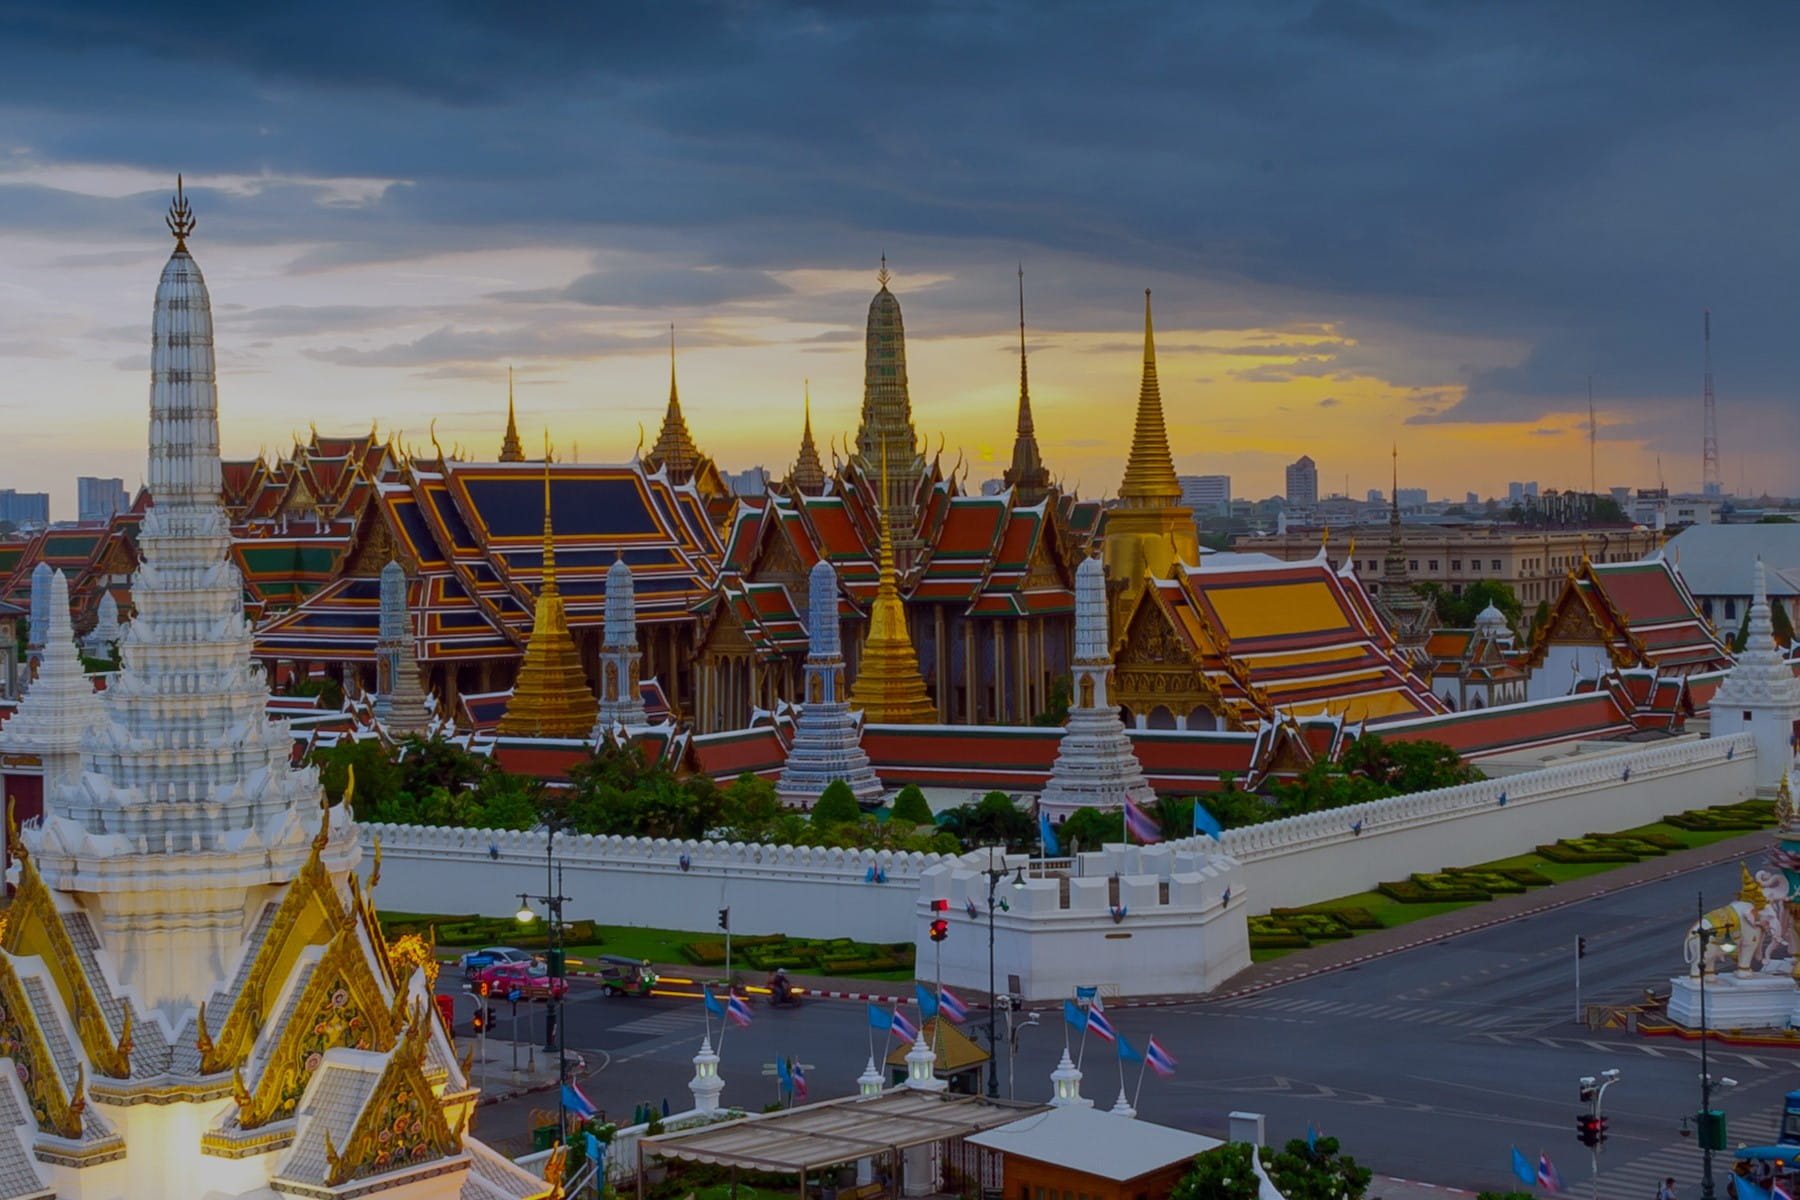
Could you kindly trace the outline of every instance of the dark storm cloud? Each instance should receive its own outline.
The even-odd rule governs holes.
[[[207,197],[205,226],[224,241],[306,245],[296,271],[478,248],[566,246],[572,283],[534,300],[688,308],[780,297],[769,270],[866,266],[885,247],[903,270],[958,276],[907,312],[915,332],[1002,327],[1011,262],[1027,257],[1032,302],[1045,326],[1130,329],[1128,276],[1187,286],[1182,328],[1324,329],[1351,339],[1369,322],[1525,346],[1523,360],[1465,363],[1466,398],[1423,405],[1412,421],[1531,420],[1584,405],[1586,377],[1631,400],[1645,429],[1694,401],[1700,304],[1718,309],[1720,370],[1745,414],[1776,410],[1787,393],[1787,297],[1800,260],[1790,201],[1800,184],[1796,7],[1605,0],[1498,5],[1360,0],[1094,6],[1025,0],[903,5],[696,3],[509,8],[469,2],[270,4],[0,4],[0,119],[21,162],[114,162],[152,169],[405,180],[376,198],[348,205],[299,183]],[[161,197],[106,200],[14,185],[0,190],[0,230],[142,232]],[[1363,370],[1363,357],[1274,344],[1304,361],[1239,374],[1260,379]],[[589,268],[589,255],[623,251],[689,265],[631,273]],[[346,351],[419,360],[434,344]],[[840,305],[828,320],[851,336],[861,313]]]

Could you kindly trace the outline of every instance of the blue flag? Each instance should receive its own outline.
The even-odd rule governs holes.
[[[1193,831],[1196,835],[1205,834],[1217,839],[1221,835],[1222,829],[1221,825],[1200,800],[1196,799],[1193,812]]]
[[[603,1145],[592,1132],[586,1132],[584,1136],[584,1147],[587,1160],[595,1165],[596,1178],[604,1180],[605,1149]]]
[[[892,1029],[892,1017],[888,1010],[882,1008],[871,1002],[868,1006],[868,1021],[871,1028],[877,1030],[886,1031]]]
[[[1087,1025],[1087,1015],[1072,1000],[1065,1000],[1064,1007],[1065,1021],[1076,1029],[1085,1032]]]
[[[1771,1196],[1770,1191],[1763,1189],[1746,1177],[1739,1176],[1736,1181],[1736,1191],[1738,1200],[1770,1200]]]
[[[717,999],[713,993],[710,985],[704,985],[703,989],[705,1010],[713,1016],[723,1017],[726,1011],[724,1006]]]
[[[1528,1188],[1535,1187],[1537,1181],[1535,1168],[1529,1161],[1515,1146],[1511,1149],[1512,1166],[1513,1174]]]
[[[929,1020],[937,1015],[939,1004],[936,995],[921,983],[915,982],[915,988],[922,1020]]]
[[[1118,1054],[1121,1061],[1132,1063],[1142,1062],[1144,1057],[1142,1053],[1132,1046],[1121,1032],[1117,1037]]]
[[[1047,813],[1040,809],[1038,816],[1039,828],[1042,852],[1045,857],[1060,857],[1061,850]]]
[[[1313,1124],[1309,1122],[1306,1133],[1306,1141],[1309,1153],[1316,1154],[1317,1148],[1318,1132]]]
[[[778,1055],[775,1066],[780,1089],[784,1094],[792,1091],[794,1086],[793,1079],[786,1060]]]

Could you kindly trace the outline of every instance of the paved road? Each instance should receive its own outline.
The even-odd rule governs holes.
[[[1607,1094],[1612,1136],[1601,1161],[1601,1196],[1643,1200],[1666,1173],[1678,1176],[1685,1195],[1698,1195],[1698,1152],[1677,1134],[1680,1118],[1698,1108],[1698,1047],[1614,1032],[1588,1032],[1576,1022],[1573,945],[1578,934],[1589,939],[1583,972],[1587,1000],[1630,1001],[1652,986],[1665,991],[1699,889],[1716,905],[1736,893],[1738,867],[1730,863],[1606,896],[1231,1000],[1118,1010],[1112,1022],[1137,1046],[1153,1034],[1181,1060],[1173,1080],[1146,1079],[1138,1106],[1147,1118],[1218,1135],[1235,1109],[1264,1112],[1272,1140],[1302,1135],[1309,1122],[1342,1140],[1349,1152],[1384,1174],[1467,1188],[1505,1188],[1511,1145],[1532,1157],[1546,1149],[1574,1191],[1588,1193],[1589,1161],[1573,1132],[1578,1076],[1618,1066],[1625,1078]],[[703,1022],[699,1000],[603,998],[580,986],[568,1006],[569,1042],[591,1066],[587,1092],[616,1117],[643,1101],[682,1108]],[[751,1028],[727,1031],[722,1053],[727,1102],[754,1108],[775,1097],[775,1081],[761,1073],[778,1053],[807,1062],[813,1098],[849,1093],[871,1050],[864,1005],[815,1000],[799,1010],[758,1008]],[[1800,1084],[1800,1056],[1785,1050],[1713,1048],[1712,1072],[1740,1081],[1721,1103],[1731,1116],[1733,1144],[1768,1136],[1784,1092]],[[1038,1027],[1022,1030],[1014,1066],[1020,1096],[1044,1096],[1065,1036],[1058,1013],[1045,1011]],[[1083,1060],[1086,1095],[1109,1107],[1121,1088],[1116,1059],[1103,1044],[1089,1042]],[[483,1118],[483,1135],[507,1144],[531,1105],[555,1105],[549,1095],[498,1106]]]

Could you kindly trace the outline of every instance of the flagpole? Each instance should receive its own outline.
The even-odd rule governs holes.
[[[1123,1048],[1122,1042],[1123,1034],[1119,1033],[1115,1037],[1115,1045],[1120,1084],[1120,1094],[1123,1095],[1125,1090]]]
[[[1140,1076],[1133,1094],[1132,1107],[1137,1108],[1147,1068],[1148,1059],[1150,1051],[1149,1046],[1155,1042],[1152,1034],[1147,1041],[1143,1056],[1143,1060],[1140,1065]]]

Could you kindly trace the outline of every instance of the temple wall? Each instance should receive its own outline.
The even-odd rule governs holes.
[[[1167,844],[1144,847],[1116,845],[1075,858],[1033,862],[1021,854],[994,860],[1001,872],[993,895],[1008,907],[994,910],[994,990],[1033,1001],[1073,996],[1076,986],[1096,986],[1104,996],[1177,994],[1210,991],[1250,964],[1245,908],[1245,871],[1232,860],[1189,844],[1179,847]],[[925,874],[912,917],[918,976],[928,979],[938,976],[972,1005],[986,1002],[989,987],[987,855],[980,850],[932,867]],[[949,936],[941,943],[930,942],[927,930],[934,915],[949,921]],[[1025,887],[1013,886],[1019,868],[1024,867]],[[947,910],[934,913],[932,901],[947,900]]]
[[[914,853],[571,835],[557,838],[555,856],[564,871],[565,917],[613,924],[696,931],[717,929],[718,908],[730,906],[733,933],[827,938],[846,937],[865,942],[907,942],[914,936],[912,905],[922,873],[948,856]],[[378,905],[385,910],[438,914],[506,915],[518,910],[518,893],[546,894],[546,838],[544,833],[370,824],[360,826],[366,847],[379,837],[383,856]],[[885,882],[869,882],[871,867],[885,877]]]
[[[1754,795],[1757,750],[1750,734],[1667,742],[1629,753],[1577,756],[1545,769],[1224,831],[1217,848],[1244,864],[1249,887],[1249,916],[1371,890],[1379,882],[1507,857],[1562,838],[1635,827],[1687,809],[1731,803]],[[1174,845],[1211,844],[1205,838],[1188,839]]]

